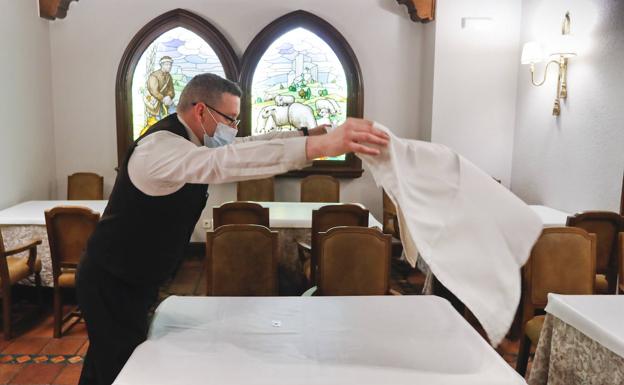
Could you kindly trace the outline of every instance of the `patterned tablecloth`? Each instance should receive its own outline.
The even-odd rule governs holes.
[[[47,238],[47,231],[45,225],[2,225],[0,228],[7,249],[15,248],[32,239],[42,239],[42,244],[37,247],[37,256],[41,259],[42,263],[41,279],[44,286],[52,286],[53,284],[49,245]],[[21,284],[30,285],[34,285],[34,278],[30,277],[20,282]],[[24,258],[28,258],[28,251],[17,255]]]
[[[608,295],[560,295],[550,293],[548,297],[547,313],[538,344],[529,380],[530,385],[620,385],[624,384],[624,296]]]
[[[624,359],[580,331],[551,314],[547,314],[545,320],[528,381],[529,385],[609,385],[624,384]]]

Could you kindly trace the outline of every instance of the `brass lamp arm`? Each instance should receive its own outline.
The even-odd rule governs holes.
[[[558,60],[550,60],[546,65],[544,73],[543,79],[541,82],[537,83],[535,81],[535,66],[532,62],[530,67],[531,77],[532,84],[535,86],[540,86],[544,84],[546,80],[548,69],[549,66],[554,63],[558,66],[561,64]]]

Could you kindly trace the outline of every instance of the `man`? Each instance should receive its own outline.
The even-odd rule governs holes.
[[[136,346],[146,339],[148,309],[156,299],[158,288],[170,274],[183,253],[206,202],[208,183],[224,183],[269,176],[304,167],[316,158],[354,152],[372,155],[379,154],[379,148],[367,147],[366,143],[382,146],[388,145],[388,136],[364,120],[352,119],[326,134],[323,126],[311,129],[308,136],[299,132],[278,132],[250,138],[234,138],[237,130],[241,91],[236,84],[212,74],[202,74],[193,78],[182,92],[177,112],[158,122],[134,143],[120,169],[106,209],[88,244],[80,265],[77,280],[77,297],[85,319],[90,343],[79,384],[111,384]]]
[[[160,69],[150,73],[146,84],[147,92],[144,99],[146,114],[146,122],[145,131],[159,120],[168,115],[173,108],[173,99],[175,95],[173,80],[170,73],[172,68],[173,59],[169,56],[163,56],[159,61]]]

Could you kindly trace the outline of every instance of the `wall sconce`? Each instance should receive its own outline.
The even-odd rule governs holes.
[[[561,34],[553,43],[549,50],[550,61],[547,63],[542,81],[536,83],[535,78],[535,64],[543,61],[547,59],[542,46],[539,42],[533,41],[525,43],[523,47],[521,59],[521,64],[530,64],[531,80],[534,86],[542,86],[546,80],[548,68],[551,64],[556,64],[559,68],[557,88],[557,92],[553,108],[553,116],[560,116],[560,100],[567,98],[567,72],[568,58],[577,55],[576,45],[570,32],[570,16],[568,11],[565,15],[562,26]]]

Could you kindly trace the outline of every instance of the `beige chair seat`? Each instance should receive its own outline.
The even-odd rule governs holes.
[[[526,334],[533,344],[537,344],[538,342],[542,327],[544,323],[545,317],[544,315],[540,315],[534,317],[526,323]]]
[[[67,288],[75,288],[75,276],[76,270],[74,269],[62,269],[62,271],[58,278],[58,283],[60,287]]]
[[[23,279],[28,277],[31,273],[28,264],[28,258],[26,257],[10,256],[6,258],[9,272],[10,282],[11,285]],[[38,257],[35,261],[35,272],[40,272],[42,268],[41,260]],[[0,277],[0,279],[0,285],[2,282]]]

